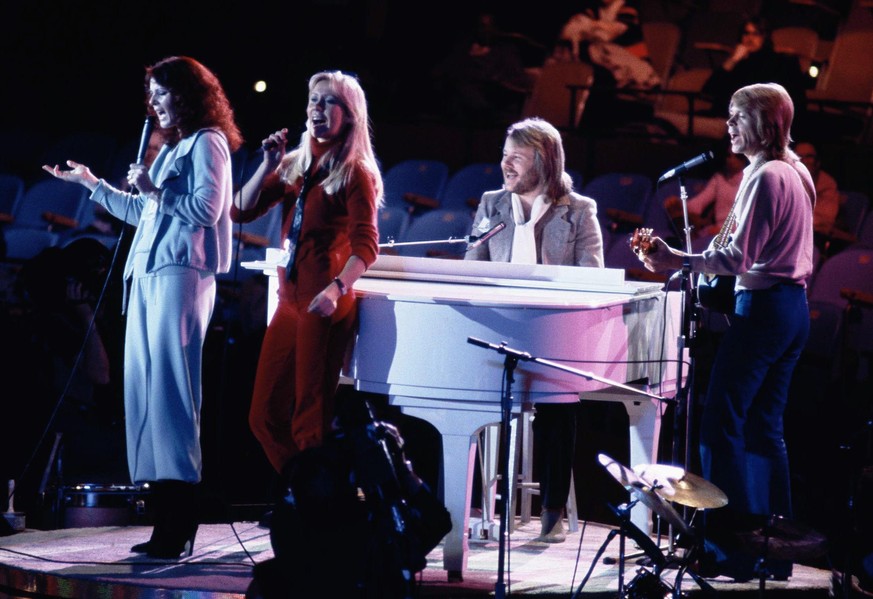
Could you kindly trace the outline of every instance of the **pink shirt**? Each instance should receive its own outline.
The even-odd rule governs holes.
[[[813,270],[813,207],[815,202],[813,184],[807,168],[799,161],[793,165],[781,160],[768,161],[755,172],[752,164],[745,168],[737,206],[737,226],[727,247],[719,250],[711,248],[691,258],[691,270],[713,274],[737,275],[736,289],[741,290],[766,289],[778,283],[795,283],[805,286]]]

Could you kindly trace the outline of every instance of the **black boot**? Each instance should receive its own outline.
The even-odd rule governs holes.
[[[163,559],[177,559],[190,556],[193,551],[194,541],[198,527],[197,516],[199,505],[199,485],[176,480],[160,481],[161,498],[155,524],[155,531],[146,552],[148,556]]]
[[[131,546],[131,553],[149,553],[153,545],[157,545],[159,542],[158,538],[162,527],[159,524],[160,515],[167,512],[162,506],[163,496],[162,491],[164,486],[159,482],[149,482],[149,496],[147,500],[152,514],[153,526],[151,537],[148,541]]]

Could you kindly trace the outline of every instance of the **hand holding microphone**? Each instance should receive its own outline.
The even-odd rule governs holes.
[[[287,128],[283,128],[273,133],[266,138],[262,140],[261,149],[263,150],[265,162],[274,163],[271,165],[278,165],[284,155],[287,141]]]

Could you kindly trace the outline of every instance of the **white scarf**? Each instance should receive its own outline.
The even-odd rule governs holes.
[[[515,226],[510,260],[512,263],[531,264],[537,264],[537,250],[535,236],[535,227],[537,223],[549,208],[545,195],[542,194],[536,197],[531,208],[531,218],[526,222],[521,200],[515,192],[511,196],[513,217]]]

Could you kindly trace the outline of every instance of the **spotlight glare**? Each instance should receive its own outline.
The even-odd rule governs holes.
[[[267,83],[263,80],[259,80],[257,81],[256,81],[253,87],[254,87],[254,91],[258,93],[262,93],[266,91],[267,87]]]

